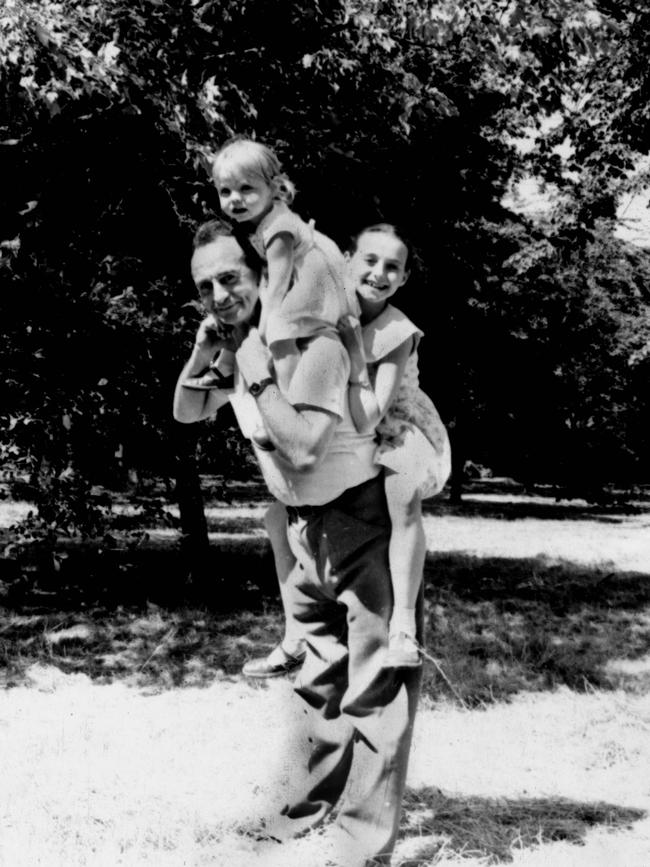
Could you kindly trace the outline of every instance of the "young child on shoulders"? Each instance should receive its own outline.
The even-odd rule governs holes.
[[[416,608],[426,552],[421,506],[422,499],[441,492],[451,472],[451,454],[447,432],[433,403],[419,387],[417,348],[423,332],[389,301],[408,279],[408,248],[393,225],[382,223],[364,229],[358,236],[348,258],[349,289],[355,293],[359,307],[359,318],[348,316],[340,323],[340,332],[351,359],[349,394],[350,410],[357,429],[362,432],[376,428],[378,440],[375,461],[384,467],[385,488],[392,529],[389,550],[389,560],[394,592],[394,608],[389,629],[389,643],[384,667],[415,667],[421,664],[419,645],[416,636]]]
[[[350,312],[343,281],[344,259],[338,247],[332,240],[315,229],[313,222],[307,223],[289,208],[295,196],[295,187],[284,172],[276,154],[265,144],[246,138],[236,138],[226,143],[217,153],[212,163],[212,176],[218,192],[221,209],[228,219],[239,225],[258,254],[266,263],[267,278],[260,290],[261,311],[259,330],[272,355],[277,383],[283,392],[287,392],[300,358],[295,341],[328,331],[335,335],[338,318]],[[223,378],[214,366],[200,376],[186,382],[185,386],[203,389],[219,388]],[[264,434],[252,436],[259,446],[269,445]]]

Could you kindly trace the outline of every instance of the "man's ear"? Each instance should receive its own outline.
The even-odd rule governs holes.
[[[403,279],[400,285],[400,287],[404,285],[406,283],[410,276],[410,271],[405,271]]]

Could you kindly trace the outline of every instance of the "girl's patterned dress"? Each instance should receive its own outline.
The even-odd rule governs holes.
[[[432,401],[419,387],[417,346],[423,334],[400,310],[388,304],[384,311],[372,321],[362,327],[364,345],[371,381],[374,387],[377,367],[384,357],[408,340],[412,340],[414,345],[406,365],[397,395],[377,428],[378,445],[375,456],[375,462],[394,471],[412,477],[415,488],[423,498],[433,496],[442,490],[451,473],[451,452],[447,432]]]

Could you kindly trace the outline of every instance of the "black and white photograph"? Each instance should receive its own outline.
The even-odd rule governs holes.
[[[0,858],[5,867],[650,867],[650,7],[624,0],[0,0]]]

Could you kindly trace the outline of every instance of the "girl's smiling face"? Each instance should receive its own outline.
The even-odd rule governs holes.
[[[366,231],[358,237],[356,249],[348,258],[348,275],[351,288],[356,291],[360,301],[372,306],[384,306],[388,300],[407,281],[408,273],[406,268],[408,253],[406,245],[396,236],[386,231]]]

